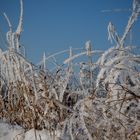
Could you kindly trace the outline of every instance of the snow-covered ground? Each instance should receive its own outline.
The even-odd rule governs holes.
[[[26,132],[25,131],[24,129],[17,125],[11,125],[7,123],[5,123],[1,121],[0,122],[0,140],[50,140],[54,139],[55,140],[59,140],[58,132],[57,135],[58,136],[54,137],[52,135],[52,137],[48,134],[50,133],[45,130],[37,131],[39,130],[34,131],[36,130],[32,129]]]
[[[24,133],[24,131],[21,127],[17,126],[12,126],[8,124],[1,121],[0,124],[0,140],[12,140],[22,138],[22,137]]]

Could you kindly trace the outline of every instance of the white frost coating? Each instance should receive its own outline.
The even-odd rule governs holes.
[[[22,31],[22,27],[23,17],[23,2],[24,1],[20,0],[20,5],[21,7],[20,12],[19,23],[17,27],[17,29],[15,33],[15,35],[16,45],[15,43],[17,51],[19,52],[19,48],[20,44],[19,45],[20,35]]]
[[[9,28],[9,30],[6,35],[7,40],[9,44],[9,48],[10,47],[14,48],[12,41],[13,37],[12,38],[13,34],[12,36],[13,32],[12,34],[12,26],[10,21],[7,15],[6,14],[5,12],[4,15],[4,16],[8,24]]]
[[[22,31],[22,27],[23,15],[23,2],[24,1],[20,0],[21,9],[20,14],[19,23],[17,27],[17,29],[14,33],[12,30],[12,24],[11,24],[9,19],[7,15],[4,13],[5,18],[7,21],[9,28],[9,30],[6,35],[7,36],[7,40],[9,44],[10,49],[11,48],[12,48],[16,49],[19,53],[19,45],[20,47],[19,43],[20,35]]]
[[[86,126],[83,114],[84,114],[84,105],[82,103],[80,111],[80,117],[82,126],[87,135],[89,140],[93,140],[93,139]]]
[[[44,65],[43,66],[45,72],[46,70],[46,55],[44,51],[43,59],[43,63]]]
[[[7,15],[6,14],[5,12],[4,15],[4,16],[8,24],[10,31],[12,31],[12,26],[10,21]]]
[[[87,55],[90,56],[91,56],[91,41],[90,40],[85,43],[85,48],[87,51]]]
[[[114,40],[117,46],[120,45],[120,39],[115,29],[114,25],[110,22],[109,22],[108,26],[107,30],[108,28],[108,40],[110,40],[112,44],[113,40]]]
[[[118,45],[109,49],[103,53],[102,51],[92,51],[90,41],[86,42],[84,49],[71,49],[62,51],[46,57],[44,53],[43,59],[41,62],[41,67],[44,63],[44,68],[36,66],[26,60],[20,48],[18,49],[19,41],[19,36],[22,30],[22,19],[23,13],[22,0],[21,3],[21,11],[19,23],[16,32],[9,31],[7,34],[7,39],[10,47],[4,53],[0,48],[0,117],[13,124],[19,124],[28,131],[19,135],[17,133],[7,129],[0,124],[3,130],[0,130],[0,138],[5,139],[13,140],[13,136],[17,135],[15,140],[22,138],[22,140],[34,139],[45,140],[43,139],[56,140],[60,139],[65,140],[80,140],[85,139],[94,140],[106,140],[110,139],[119,140],[129,140],[136,139],[140,133],[139,127],[140,125],[140,77],[140,56],[131,53],[132,46],[124,47],[126,46],[120,47],[120,41],[117,33],[113,25],[110,22],[108,27],[109,35],[109,39],[116,41]],[[57,60],[54,56],[65,53],[69,56],[66,60],[62,61],[63,64],[57,64]],[[77,62],[76,64],[75,59],[86,54],[90,61]],[[46,69],[51,58],[57,67],[54,70]],[[103,54],[98,60],[94,59],[95,63],[90,62],[92,54]],[[133,5],[134,9],[139,9],[135,0],[136,5]],[[80,53],[76,53],[74,50],[80,50]],[[22,128],[18,133],[25,131]],[[5,129],[8,133],[4,131]]]
[[[111,42],[112,44],[113,41],[112,40],[114,32],[114,25],[113,27],[111,22],[109,22],[108,26],[107,30],[108,28],[108,40],[112,41]]]
[[[86,52],[82,52],[78,54],[74,55],[70,58],[67,59],[62,63],[66,64],[70,61],[71,61],[83,55],[86,55],[87,54],[87,50]],[[102,54],[104,52],[102,51],[96,50],[98,51],[91,51],[91,54]]]
[[[139,0],[133,0],[133,5],[132,9],[133,7],[132,13],[129,19],[123,35],[121,38],[120,38],[115,29],[114,25],[110,22],[109,23],[107,30],[108,28],[108,40],[110,40],[112,44],[112,39],[114,40],[117,46],[118,47],[122,48],[125,40],[134,23],[137,19],[138,15],[139,17],[140,9],[140,5]]]
[[[17,36],[21,36],[20,35],[22,31],[22,27],[23,19],[23,0],[20,0],[20,8],[21,6],[20,10],[20,14],[19,21],[16,31]]]
[[[133,8],[132,13],[129,19],[126,27],[123,35],[120,42],[122,46],[124,42],[124,41],[126,38],[128,34],[134,23],[137,19],[138,15],[139,17],[140,9],[140,5],[139,0],[133,0]]]

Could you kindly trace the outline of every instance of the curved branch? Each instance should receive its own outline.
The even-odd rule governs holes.
[[[7,13],[3,13],[6,20],[8,24],[10,32],[11,31],[12,33],[12,25],[7,15],[5,14]]]
[[[21,31],[22,33],[22,29],[23,15],[23,0],[20,0],[20,13],[19,22],[16,32],[16,33],[20,38]]]

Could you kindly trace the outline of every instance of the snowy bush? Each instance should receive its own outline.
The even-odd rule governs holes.
[[[125,45],[125,40],[134,22],[137,18],[140,12],[140,4],[138,0],[133,0],[133,9],[127,25],[121,38],[115,29],[114,25],[110,22],[108,27],[109,37],[110,40],[115,42],[115,46],[103,52],[99,50],[92,50],[92,46],[90,41],[85,42],[85,49],[81,52],[77,54],[74,54],[74,49],[70,48],[69,50],[63,51],[47,57],[44,54],[43,59],[38,65],[34,65],[25,58],[20,41],[20,36],[22,31],[23,9],[23,4],[21,0],[21,12],[18,25],[16,31],[13,31],[12,25],[6,14],[4,14],[10,29],[6,35],[7,39],[8,47],[6,51],[0,50],[0,119],[12,125],[19,125],[21,128],[18,133],[25,133],[19,138],[27,140],[31,138],[34,139],[48,139],[71,140],[131,140],[140,139],[140,104],[139,106],[140,98],[140,56],[132,53],[132,46]],[[48,62],[56,60],[54,56],[66,52],[67,52],[69,56],[61,65],[56,65],[52,72],[47,66]],[[76,59],[81,56],[87,57],[87,61],[80,62],[76,63]],[[92,62],[92,57],[97,54],[100,56],[96,62]],[[12,133],[10,129],[9,134]],[[16,138],[17,132],[14,137]]]

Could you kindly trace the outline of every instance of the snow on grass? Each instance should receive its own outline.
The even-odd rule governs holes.
[[[0,121],[0,140],[58,140],[60,136],[60,133],[59,132],[55,133],[55,135],[52,134],[46,130],[45,129],[41,130],[37,130],[33,129],[26,131],[24,129],[17,125],[12,125],[2,121]]]

